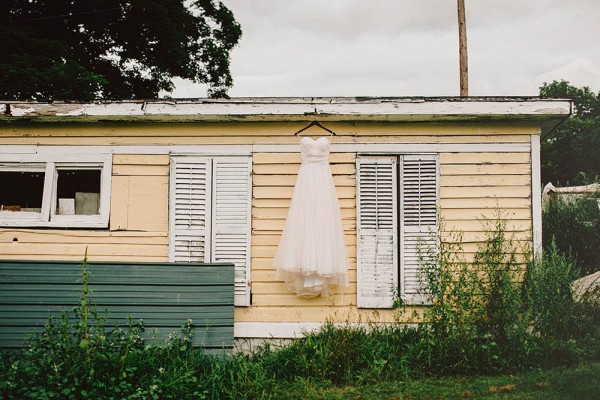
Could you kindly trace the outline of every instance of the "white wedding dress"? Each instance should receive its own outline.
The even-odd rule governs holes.
[[[272,264],[277,268],[276,278],[285,282],[289,289],[304,297],[328,296],[331,288],[335,286],[343,287],[348,285],[347,268],[347,258],[339,204],[329,164],[330,140],[324,137],[314,140],[308,137],[301,137],[300,142],[302,160],[283,232]]]

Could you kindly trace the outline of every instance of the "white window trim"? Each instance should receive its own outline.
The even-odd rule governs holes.
[[[107,228],[109,223],[111,179],[112,171],[112,154],[68,154],[69,148],[64,148],[65,155],[55,154],[54,156],[33,154],[19,157],[19,162],[12,157],[0,157],[0,171],[45,171],[45,175],[42,199],[41,212],[28,212],[24,213],[0,212],[0,227],[30,227],[35,228],[39,227],[58,228]],[[77,169],[101,169],[100,206],[99,215],[57,215],[55,208],[51,205],[56,204],[57,186],[57,170],[62,168]]]

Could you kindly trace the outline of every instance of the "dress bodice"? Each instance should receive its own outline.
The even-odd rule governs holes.
[[[314,140],[309,137],[302,137],[300,140],[301,151],[302,159],[302,163],[328,163],[330,148],[331,143],[328,138],[324,137]]]

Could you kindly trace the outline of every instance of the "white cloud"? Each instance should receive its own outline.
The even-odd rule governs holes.
[[[551,82],[554,80],[566,80],[570,82],[570,84],[578,87],[589,86],[595,93],[600,92],[600,66],[593,65],[592,61],[587,58],[584,58],[575,60],[555,69],[542,73],[535,78],[535,82],[540,86],[545,82]]]
[[[242,26],[243,36],[239,46],[233,50],[231,64],[234,86],[230,91],[230,96],[350,96],[354,95],[409,96],[431,96],[458,95],[458,36],[456,2],[451,0],[231,0],[224,0]],[[578,0],[572,3],[561,0],[477,0],[466,3],[469,58],[469,83],[471,95],[537,95],[542,80],[567,79],[577,86],[587,85],[599,91],[598,66],[600,62],[600,2],[596,0]],[[205,86],[178,83],[173,97],[196,97],[205,95]]]

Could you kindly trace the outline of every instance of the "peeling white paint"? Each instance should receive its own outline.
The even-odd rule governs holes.
[[[557,116],[570,115],[570,101],[533,98],[469,98],[465,99],[453,98],[410,99],[374,98],[319,98],[315,99],[299,98],[241,98],[226,100],[211,100],[207,99],[175,101],[160,100],[144,102],[125,101],[121,102],[73,103],[56,103],[10,102],[12,116],[34,115],[39,116],[132,116],[155,115],[183,116],[190,115],[303,115],[327,114],[340,115],[511,115],[550,115]]]
[[[84,103],[47,103],[8,101],[3,102],[4,113],[0,113],[0,121],[18,122],[20,117],[31,122],[86,122],[107,121],[180,122],[293,121],[309,121],[317,118],[322,121],[426,122],[430,121],[527,120],[542,122],[544,135],[572,113],[570,100],[512,97],[490,97],[402,98],[238,98],[223,100],[218,99],[127,101]]]
[[[34,107],[21,107],[17,105],[11,105],[10,110],[10,114],[15,117],[27,116],[28,115],[37,111]],[[5,111],[6,113],[6,108]]]

